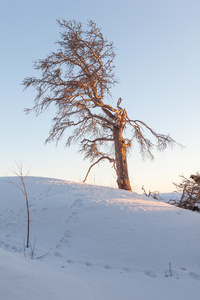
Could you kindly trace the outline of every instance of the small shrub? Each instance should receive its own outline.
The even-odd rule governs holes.
[[[161,198],[158,191],[151,192],[150,190],[148,193],[147,193],[144,187],[145,186],[142,186],[143,194],[148,197],[150,197],[156,200],[161,200]]]
[[[10,170],[13,174],[17,176],[21,184],[21,186],[12,181],[10,178],[8,178],[9,182],[15,186],[19,189],[21,190],[21,191],[24,195],[26,200],[27,218],[27,232],[26,247],[29,248],[29,238],[30,224],[29,207],[29,202],[28,195],[25,183],[25,180],[29,173],[29,170],[25,176],[23,173],[23,166],[21,162],[19,163],[16,162],[17,168],[18,169],[17,171],[13,170]]]
[[[177,193],[181,193],[181,195],[180,199],[170,199],[169,203],[177,206],[183,208],[188,209],[194,211],[200,211],[200,176],[197,172],[197,175],[191,175],[189,179],[183,176],[184,175],[179,176],[182,178],[182,182],[177,184],[178,183],[172,183],[175,185]]]

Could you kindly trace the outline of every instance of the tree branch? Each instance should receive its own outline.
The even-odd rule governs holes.
[[[138,142],[140,146],[140,150],[142,155],[146,155],[150,157],[151,159],[155,159],[151,151],[152,148],[155,147],[159,150],[157,151],[162,151],[166,149],[168,145],[172,147],[175,145],[179,145],[180,147],[184,147],[180,144],[179,144],[173,139],[168,135],[161,134],[157,133],[145,123],[143,121],[137,120],[131,120],[126,113],[126,121],[133,127],[134,131],[134,135]],[[155,144],[145,137],[142,131],[144,126],[155,138],[157,142],[157,145]]]
[[[86,181],[89,174],[92,168],[102,160],[105,159],[109,160],[112,164],[113,162],[113,165],[116,171],[115,162],[115,160],[107,156],[104,156],[102,157],[96,161],[96,162],[91,165],[86,175],[84,181],[83,179],[83,183]]]

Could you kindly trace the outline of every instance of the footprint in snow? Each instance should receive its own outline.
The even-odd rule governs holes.
[[[65,221],[66,224],[70,224],[71,222],[71,224],[76,223],[77,219],[78,219],[76,215],[79,213],[77,212],[72,212],[72,213]]]
[[[104,269],[110,269],[112,267],[109,265],[104,265],[104,267],[103,265]]]
[[[69,259],[65,261],[70,264],[74,262],[73,261]]]
[[[78,207],[82,207],[83,205],[82,200],[80,199],[78,199],[74,201],[70,206],[70,208]]]
[[[57,257],[62,258],[62,254],[58,251],[56,251],[53,253],[54,257]]]
[[[200,281],[200,275],[193,272],[189,272],[188,275],[190,276],[194,279]]]
[[[92,263],[88,262],[85,262],[85,265],[89,267],[92,267]]]
[[[128,272],[132,270],[128,267],[124,267],[123,270],[123,271]]]
[[[157,276],[153,271],[149,270],[145,270],[144,273],[146,275],[152,278],[156,278]]]

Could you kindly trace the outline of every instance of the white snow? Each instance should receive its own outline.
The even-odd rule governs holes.
[[[27,219],[25,198],[21,191],[9,182],[7,178],[0,177],[0,300],[44,300],[65,300],[170,300],[199,299],[200,275],[200,214],[186,210],[180,209],[166,203],[131,192],[104,187],[82,184],[47,178],[27,177],[25,181],[28,193],[30,206],[30,239],[34,254],[31,260],[31,249],[25,249],[26,258],[24,254],[24,245],[26,238]],[[12,178],[18,184],[18,178]]]

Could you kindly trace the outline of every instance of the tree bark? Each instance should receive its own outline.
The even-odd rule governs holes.
[[[116,164],[117,180],[118,188],[131,191],[130,181],[129,180],[127,162],[126,147],[125,140],[124,140],[122,135],[123,131],[123,128],[121,127],[114,126],[113,129],[113,133],[115,148],[115,158]]]

